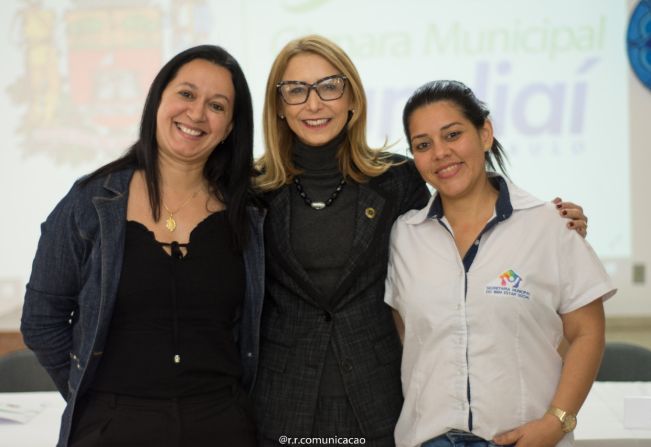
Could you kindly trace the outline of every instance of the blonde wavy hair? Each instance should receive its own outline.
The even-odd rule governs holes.
[[[294,134],[285,121],[280,119],[281,99],[276,86],[281,80],[291,58],[302,53],[313,53],[324,58],[346,77],[349,85],[353,113],[347,124],[348,130],[344,141],[338,151],[339,168],[346,178],[350,178],[358,182],[363,182],[384,172],[392,166],[386,144],[382,148],[376,149],[369,147],[366,136],[367,101],[360,77],[354,65],[348,56],[338,45],[324,37],[317,35],[308,35],[291,41],[281,50],[274,61],[267,81],[263,111],[263,125],[265,152],[261,158],[256,161],[256,167],[259,173],[255,180],[256,187],[262,191],[273,190],[291,182],[294,177],[302,172],[294,166],[292,159],[292,149]]]

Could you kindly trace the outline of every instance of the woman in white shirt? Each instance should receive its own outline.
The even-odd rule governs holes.
[[[599,367],[604,345],[604,322],[603,301],[616,293],[608,276],[590,245],[576,231],[567,231],[563,219],[558,218],[554,205],[533,197],[493,170],[503,170],[504,152],[494,136],[487,108],[464,84],[454,81],[433,81],[419,88],[408,101],[403,114],[404,129],[419,173],[437,192],[424,209],[407,212],[393,226],[385,302],[392,306],[403,341],[402,379],[405,402],[395,431],[396,445],[429,447],[514,445],[518,447],[570,446],[577,413],[587,395]],[[570,343],[564,359],[556,351],[563,337]]]

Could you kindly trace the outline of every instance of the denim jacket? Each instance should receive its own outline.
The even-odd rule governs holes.
[[[94,180],[83,186],[78,181],[56,207],[41,228],[42,232],[26,292],[21,325],[21,329],[26,345],[33,350],[67,402],[63,415],[58,447],[64,447],[68,443],[75,404],[91,383],[103,351],[116,299],[123,259],[129,183],[134,169],[125,169]],[[246,273],[246,289],[244,303],[236,335],[242,358],[242,386],[249,392],[256,376],[259,342],[259,331],[264,287],[263,211],[248,207],[250,241],[243,254]]]

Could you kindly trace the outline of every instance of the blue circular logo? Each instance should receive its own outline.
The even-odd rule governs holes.
[[[651,89],[651,0],[641,0],[634,10],[629,23],[627,34],[627,41],[628,55],[631,67],[638,78],[647,88]]]

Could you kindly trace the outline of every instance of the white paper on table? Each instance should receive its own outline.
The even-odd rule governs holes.
[[[0,423],[9,422],[17,422],[22,424],[26,423],[44,410],[44,406],[40,404],[18,404],[8,401],[0,401]]]
[[[651,396],[624,396],[624,413],[623,424],[625,428],[634,429],[651,429]]]

